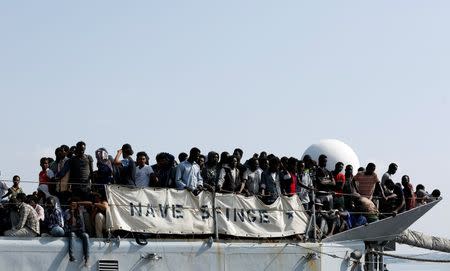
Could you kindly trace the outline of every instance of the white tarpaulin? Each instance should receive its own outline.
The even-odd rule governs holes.
[[[190,192],[171,189],[135,188],[133,189],[115,185],[111,185],[107,187],[107,195],[110,206],[109,211],[109,224],[112,230],[123,230],[135,232],[157,233],[170,234],[213,234],[213,220],[211,215],[212,205],[211,193],[202,193],[196,197]],[[206,202],[210,204],[209,206],[202,206],[200,202]]]
[[[266,205],[260,201],[258,197],[246,197],[241,195],[227,194],[216,194],[216,207],[219,211],[217,216],[219,233],[236,236],[247,237],[280,237],[305,233],[308,218],[304,212],[301,202],[297,196],[287,197],[283,196],[278,198],[272,205]]]
[[[113,230],[125,230],[135,232],[170,234],[214,234],[214,225],[212,213],[212,194],[204,191],[195,197],[191,192],[183,190],[146,188],[134,189],[113,185],[107,187],[107,195],[110,206],[108,214],[108,225]],[[305,233],[307,219],[300,201],[297,196],[289,197],[281,197],[271,205],[265,205],[256,197],[245,197],[241,195],[229,194],[216,194],[216,201],[218,232],[224,234],[245,237],[279,237]]]

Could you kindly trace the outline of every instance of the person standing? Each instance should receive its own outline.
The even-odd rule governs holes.
[[[243,177],[243,182],[245,185],[245,190],[248,196],[249,195],[259,195],[260,193],[261,177],[263,171],[262,170],[259,166],[259,160],[256,158],[251,158],[248,162],[248,169],[244,172]]]
[[[114,160],[114,165],[119,166],[120,176],[120,184],[125,185],[136,186],[135,180],[136,174],[136,164],[134,160],[132,158],[133,153],[134,153],[130,144],[124,144],[121,149],[118,150],[116,156]],[[124,159],[120,160],[120,156],[124,157],[122,158]]]
[[[180,163],[176,168],[176,172],[175,179],[177,187],[180,190],[185,189],[192,192],[196,192],[203,188],[203,179],[200,172],[200,168],[196,161],[197,161],[202,151],[195,147],[190,150],[189,156],[187,160]]]
[[[142,188],[149,187],[150,183],[151,175],[154,174],[152,167],[148,165],[148,155],[144,152],[138,152],[136,156],[137,162],[137,164],[135,178],[136,187],[138,188]]]
[[[76,144],[75,155],[70,158],[65,164],[63,169],[57,174],[57,178],[63,178],[70,170],[70,174],[68,183],[70,187],[71,191],[71,196],[78,197],[83,199],[87,199],[91,190],[90,187],[93,174],[93,158],[89,155],[85,155],[86,145],[84,142],[81,141]]]
[[[279,167],[280,169],[280,160],[276,157],[272,157],[269,161],[269,168],[261,174],[261,187],[263,199],[263,202],[270,205],[276,201],[281,193],[280,180]]]

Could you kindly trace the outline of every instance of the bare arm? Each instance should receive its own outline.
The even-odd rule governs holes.
[[[121,163],[120,158],[122,154],[122,150],[120,148],[117,152],[117,153],[114,160],[114,165],[121,165]]]

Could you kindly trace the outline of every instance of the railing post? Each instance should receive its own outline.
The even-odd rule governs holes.
[[[315,202],[315,194],[314,189],[312,189],[311,198],[313,204],[312,205],[312,214],[311,218],[313,227],[313,234],[314,242],[317,242],[316,225],[316,219]]]
[[[216,203],[216,193],[215,189],[213,189],[213,193],[212,208],[213,215],[214,231],[214,235],[215,241],[217,241],[219,240],[218,225],[217,220]]]

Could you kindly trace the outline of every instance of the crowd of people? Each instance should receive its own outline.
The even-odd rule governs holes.
[[[40,161],[39,184],[36,192],[26,196],[20,186],[20,176],[14,176],[12,186],[8,187],[3,180],[0,184],[0,194],[2,198],[0,232],[7,236],[42,236],[69,237],[69,256],[71,261],[75,260],[72,249],[72,242],[76,236],[82,239],[85,261],[89,258],[89,236],[104,237],[106,230],[105,218],[108,204],[105,192],[105,184],[117,184],[140,188],[151,187],[186,189],[196,195],[206,190],[213,192],[241,194],[247,196],[258,196],[265,204],[272,205],[281,195],[288,196],[298,195],[305,211],[310,214],[313,206],[316,212],[315,220],[317,232],[321,238],[355,227],[397,214],[440,197],[440,190],[434,190],[431,194],[427,193],[424,186],[420,184],[414,188],[408,175],[401,176],[401,183],[394,182],[394,176],[398,167],[395,163],[390,164],[387,171],[380,180],[375,172],[376,166],[371,162],[364,168],[359,168],[355,175],[352,165],[345,165],[341,162],[336,163],[332,172],[327,169],[327,155],[320,155],[316,162],[307,154],[301,159],[290,157],[278,157],[263,151],[259,154],[254,154],[250,159],[243,161],[243,151],[237,147],[232,153],[224,152],[220,154],[211,150],[205,157],[198,148],[192,148],[188,154],[183,152],[178,155],[178,162],[172,154],[163,152],[156,155],[156,163],[151,166],[148,154],[142,151],[137,153],[134,160],[134,153],[130,144],[124,144],[113,158],[104,147],[95,151],[97,170],[94,170],[94,159],[86,153],[86,143],[79,142],[74,146],[63,145],[55,149],[55,158],[43,157]]]

